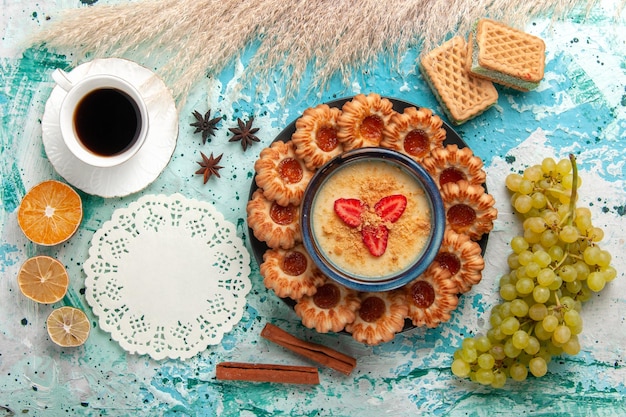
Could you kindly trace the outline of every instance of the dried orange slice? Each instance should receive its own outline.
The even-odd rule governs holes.
[[[70,238],[76,231],[82,219],[83,212],[81,199],[77,192],[67,184],[54,180],[49,180],[41,183],[29,190],[22,200],[17,214],[18,224],[28,239],[40,245],[49,246],[55,245],[63,242]]]
[[[24,262],[18,273],[18,284],[21,291],[24,295],[30,299],[40,303],[49,304],[54,303],[62,299],[66,293],[68,287],[69,281],[68,273],[62,263],[55,259],[48,256],[39,255],[31,258]]]
[[[64,347],[74,347],[82,345],[88,338],[90,330],[90,324],[86,315],[82,310],[72,307],[66,306],[53,310],[47,318],[47,331],[52,341],[58,345]]]

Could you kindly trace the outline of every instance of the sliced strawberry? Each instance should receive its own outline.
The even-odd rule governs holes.
[[[365,209],[366,209],[366,205],[361,201],[357,199],[351,198],[340,198],[335,201],[334,205],[334,209],[336,213],[342,221],[351,227],[357,227],[361,224],[362,220],[361,216]]]
[[[369,226],[371,225],[364,226],[361,232],[363,241],[365,245],[373,256],[378,257],[382,256],[386,250],[388,239],[388,231],[387,227],[381,224],[377,226]]]
[[[400,194],[397,194],[384,197],[375,204],[374,208],[376,213],[383,221],[387,221],[392,223],[397,221],[401,216],[405,210],[407,205],[407,200],[405,196]]]

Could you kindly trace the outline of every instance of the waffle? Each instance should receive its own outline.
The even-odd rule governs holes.
[[[480,19],[469,35],[468,48],[468,57],[465,68],[474,75],[521,91],[528,91],[537,87],[544,76],[545,60],[545,44],[543,40],[537,37],[489,19]]]
[[[420,62],[420,69],[423,75],[449,119],[455,124],[460,124],[480,114],[496,103],[498,96],[496,89],[490,81],[473,77],[466,71],[467,44],[463,37],[456,36],[423,56]]]

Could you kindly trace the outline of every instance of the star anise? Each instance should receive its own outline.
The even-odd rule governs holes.
[[[244,151],[254,142],[259,142],[260,140],[257,136],[253,135],[260,129],[258,128],[251,128],[255,117],[251,117],[245,124],[239,117],[237,121],[239,128],[228,128],[234,135],[229,141],[230,142],[241,141],[241,145]]]
[[[197,121],[189,125],[196,128],[194,133],[202,132],[202,139],[204,145],[209,137],[208,135],[215,136],[215,131],[217,123],[222,119],[218,117],[211,119],[210,118],[211,109],[204,116],[200,113],[194,109],[193,115]]]
[[[202,174],[204,177],[204,184],[206,184],[210,177],[214,175],[219,178],[220,177],[219,170],[224,167],[218,165],[223,155],[222,153],[217,157],[215,159],[212,152],[209,158],[204,153],[200,152],[203,160],[197,163],[202,167],[195,173],[198,174]]]

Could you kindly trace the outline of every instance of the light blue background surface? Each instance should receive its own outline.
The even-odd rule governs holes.
[[[470,416],[526,414],[600,416],[626,415],[624,349],[626,342],[626,307],[624,271],[626,196],[624,190],[626,128],[626,40],[624,18],[616,20],[597,7],[585,22],[578,18],[559,23],[537,20],[527,30],[543,37],[547,45],[546,75],[539,89],[527,94],[499,88],[499,104],[479,117],[455,129],[486,163],[489,191],[496,197],[500,216],[490,237],[483,281],[463,297],[450,322],[432,330],[418,329],[399,335],[393,342],[372,348],[357,343],[344,335],[320,335],[301,326],[295,314],[262,284],[257,265],[252,261],[252,290],[242,322],[218,345],[187,361],[168,360],[157,362],[146,357],[126,354],[99,326],[83,296],[84,278],[80,263],[86,258],[91,236],[119,208],[148,193],[178,193],[213,203],[238,229],[239,234],[248,245],[245,207],[253,173],[253,164],[262,148],[307,107],[337,98],[372,91],[442,112],[413,64],[420,50],[412,49],[404,58],[398,72],[383,64],[356,74],[349,87],[333,81],[327,90],[314,94],[302,92],[287,100],[274,91],[256,97],[252,88],[236,88],[245,58],[224,71],[217,80],[200,80],[180,109],[179,139],[172,160],[157,180],[142,192],[124,198],[106,199],[81,193],[86,214],[77,235],[60,247],[42,248],[27,241],[16,226],[16,209],[26,190],[44,179],[59,178],[47,158],[41,142],[41,116],[53,85],[49,73],[55,68],[71,69],[70,58],[40,49],[26,49],[21,44],[29,30],[37,30],[56,9],[78,6],[72,2],[27,4],[11,1],[2,3],[3,36],[0,52],[0,136],[2,196],[0,206],[0,415],[187,415],[258,416],[281,415],[402,416],[412,414]],[[499,300],[495,294],[497,278],[506,271],[507,240],[519,229],[519,222],[511,213],[503,183],[505,174],[549,155],[563,157],[572,151],[578,155],[583,183],[581,202],[593,210],[595,222],[606,230],[604,246],[612,252],[619,278],[585,306],[581,354],[554,360],[546,377],[508,385],[499,392],[453,377],[449,369],[452,354],[464,336],[486,331],[489,308]],[[358,358],[357,370],[349,377],[321,368],[321,385],[312,387],[215,381],[215,364],[223,360],[307,364],[304,360],[258,337],[267,320],[300,337],[328,345]],[[14,277],[25,258],[42,253],[59,258],[70,272],[71,286],[67,296],[54,306],[37,305],[21,296]],[[85,309],[95,326],[86,345],[76,349],[60,349],[48,340],[44,322],[51,309],[67,304]],[[234,127],[236,118],[254,116],[262,142],[243,152],[238,143],[229,143],[228,127]],[[225,115],[214,138],[204,146],[191,127],[193,110],[204,111]],[[221,178],[212,178],[205,186],[196,171],[201,152],[223,153]]]

